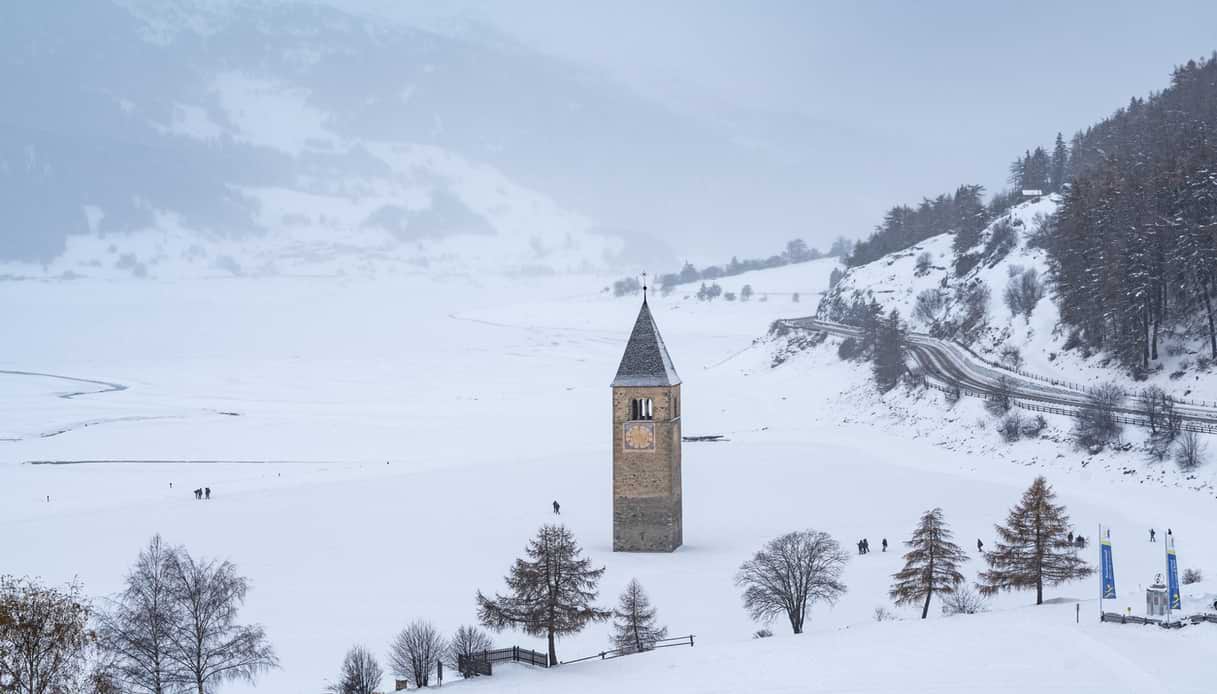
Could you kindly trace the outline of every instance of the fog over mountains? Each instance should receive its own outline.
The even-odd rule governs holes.
[[[324,272],[377,262],[412,269],[496,269],[528,273],[676,262],[677,246],[715,237],[701,252],[731,248],[760,228],[777,238],[797,236],[805,201],[791,169],[805,165],[725,127],[722,113],[677,112],[598,73],[521,47],[483,27],[440,33],[316,4],[134,1],[34,4],[9,13],[0,29],[0,71],[10,102],[0,132],[1,263],[9,267],[40,265],[50,273],[168,275],[184,272]]]

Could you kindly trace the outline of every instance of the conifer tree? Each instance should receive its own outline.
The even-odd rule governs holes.
[[[905,330],[897,311],[893,310],[886,319],[879,322],[874,351],[873,375],[880,390],[885,392],[895,386],[905,370]]]
[[[571,532],[563,525],[543,525],[526,548],[527,559],[518,558],[505,579],[510,594],[488,598],[479,591],[477,595],[478,615],[483,625],[498,632],[510,626],[519,628],[529,635],[547,637],[550,664],[558,664],[554,640],[561,635],[577,633],[590,623],[609,619],[613,612],[592,606],[598,595],[597,586],[605,568],[592,568],[591,560],[581,556],[582,552]]]
[[[619,599],[619,604],[613,613],[613,642],[616,648],[628,653],[639,652],[653,648],[654,644],[667,637],[667,627],[656,626],[656,609],[652,607],[648,596],[636,579],[631,579]]]
[[[923,600],[922,620],[927,617],[933,593],[946,594],[954,593],[964,578],[958,569],[959,563],[966,560],[967,556],[961,548],[952,542],[953,534],[946,525],[941,507],[924,512],[910,540],[904,542],[910,551],[904,555],[905,567],[893,576],[895,580],[889,594],[897,605],[914,604]]]
[[[1062,134],[1058,132],[1051,157],[1050,180],[1050,190],[1053,192],[1060,192],[1063,188],[1064,184],[1067,179],[1069,153],[1064,141]]]
[[[1090,575],[1094,571],[1085,561],[1077,556],[1075,546],[1067,539],[1070,532],[1069,517],[1063,505],[1053,503],[1056,495],[1044,477],[1039,476],[1024,493],[1019,503],[1010,511],[1005,525],[995,525],[999,539],[994,550],[983,555],[990,568],[979,575],[978,587],[982,595],[990,596],[1000,591],[1036,588],[1036,605],[1043,604],[1043,588]]]

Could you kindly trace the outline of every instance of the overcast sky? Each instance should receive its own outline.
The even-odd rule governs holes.
[[[699,0],[572,2],[560,0],[452,0],[441,4],[424,0],[355,0],[367,10],[408,19],[458,17],[482,20],[538,50],[601,68],[637,89],[676,100],[692,96],[722,100],[751,109],[797,113],[832,126],[873,134],[875,147],[890,151],[890,165],[857,182],[857,194],[845,203],[860,207],[859,234],[875,224],[874,209],[940,192],[966,181],[982,182],[991,189],[1004,184],[1005,166],[1019,151],[1090,124],[1137,96],[1166,86],[1172,65],[1217,50],[1217,2],[929,2],[881,1],[824,3],[778,0],[728,2]]]

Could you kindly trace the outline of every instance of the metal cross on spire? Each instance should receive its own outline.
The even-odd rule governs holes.
[[[642,282],[642,289],[644,297],[644,302],[646,301],[647,295],[647,275],[646,271],[641,272]]]

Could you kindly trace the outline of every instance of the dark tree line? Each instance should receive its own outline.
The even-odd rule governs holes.
[[[686,261],[680,271],[660,274],[657,278],[658,287],[665,293],[671,291],[675,286],[699,281],[710,281],[754,271],[801,263],[828,257],[846,258],[854,247],[854,242],[840,236],[831,245],[827,252],[822,252],[816,248],[808,246],[803,239],[790,240],[782,252],[765,258],[743,259],[734,256],[727,264],[713,265],[700,269]],[[641,284],[636,278],[628,277],[614,282],[612,289],[615,296],[634,294],[641,290]]]
[[[1162,333],[1179,328],[1205,332],[1213,355],[1217,358],[1217,333],[1214,329],[1214,285],[1217,281],[1217,61],[1201,59],[1175,69],[1169,88],[1146,99],[1132,99],[1128,106],[1073,138],[1067,168],[1072,177],[1047,246],[1063,322],[1075,329],[1074,343],[1088,349],[1107,350],[1129,367],[1144,368],[1157,357]]]
[[[957,254],[978,244],[982,232],[992,215],[983,200],[984,186],[964,184],[958,187],[953,194],[942,194],[933,199],[925,198],[916,207],[901,205],[891,208],[868,238],[856,244],[845,262],[850,267],[866,264],[892,252],[902,250],[930,237],[950,231],[957,232],[955,242]]]

